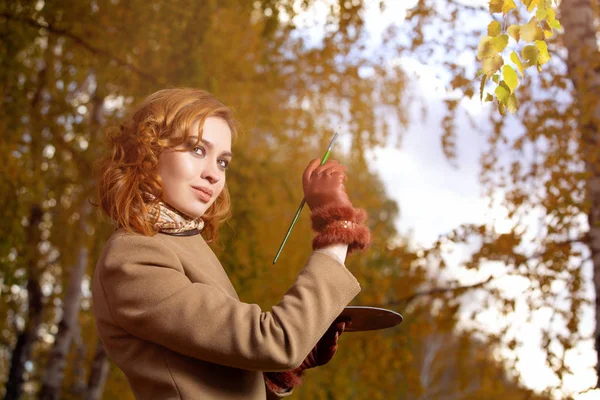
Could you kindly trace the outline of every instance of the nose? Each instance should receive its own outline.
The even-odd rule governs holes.
[[[217,166],[212,163],[207,163],[210,165],[208,165],[203,169],[201,177],[204,179],[208,180],[211,184],[214,184],[218,182],[221,178],[221,172]]]

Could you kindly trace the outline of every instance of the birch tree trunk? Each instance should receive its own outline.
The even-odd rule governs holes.
[[[71,394],[78,399],[83,399],[87,392],[86,372],[87,368],[86,361],[86,351],[84,342],[82,336],[81,326],[77,323],[73,333],[72,339],[75,355],[72,368],[73,372],[73,380],[71,388]]]
[[[101,400],[105,382],[107,378],[109,369],[109,362],[103,345],[100,339],[98,339],[94,359],[91,368],[90,376],[88,382],[88,388],[85,400]]]
[[[58,331],[55,337],[55,341],[48,360],[39,395],[39,400],[58,400],[60,397],[60,390],[64,376],[66,361],[71,345],[76,328],[80,307],[82,281],[88,264],[88,250],[86,241],[79,242],[80,247],[76,264],[71,268],[67,290],[63,302],[62,318],[58,326]],[[80,217],[79,229],[81,233],[80,237],[86,238],[85,230],[85,226],[91,207],[89,203],[85,201]]]
[[[27,263],[28,279],[27,285],[28,297],[28,318],[24,329],[18,336],[16,344],[12,354],[9,375],[6,384],[5,400],[16,400],[21,397],[24,380],[25,367],[25,363],[30,359],[33,346],[37,338],[38,330],[41,322],[43,305],[42,300],[43,296],[39,282],[39,277],[37,261],[39,260],[37,249],[38,244],[40,240],[40,231],[38,226],[41,221],[43,213],[39,206],[35,205],[31,207],[27,235],[27,242],[29,251]]]
[[[600,170],[599,166],[600,126],[600,70],[598,60],[598,48],[594,23],[594,8],[590,0],[563,0],[560,6],[560,19],[564,29],[564,44],[569,53],[567,63],[569,76],[574,85],[575,93],[575,99],[579,112],[579,130],[587,174],[586,189],[588,212],[589,234],[589,244],[593,265],[595,294],[596,292],[595,309],[596,313],[595,344],[596,352],[600,355],[600,198]],[[600,362],[596,362],[596,370],[598,378],[596,387],[600,387]]]

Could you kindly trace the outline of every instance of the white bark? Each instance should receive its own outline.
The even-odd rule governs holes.
[[[83,239],[80,244],[79,252],[76,264],[71,268],[67,290],[63,302],[62,318],[58,325],[59,329],[56,335],[54,345],[50,353],[49,359],[47,363],[41,389],[39,395],[39,400],[58,400],[60,397],[60,393],[66,365],[66,360],[70,350],[73,337],[77,327],[77,320],[80,308],[81,292],[82,281],[88,264],[88,251],[87,244]],[[90,204],[86,202],[80,216],[80,221],[79,228],[81,231],[81,236],[85,238],[85,222],[91,210]]]
[[[92,365],[90,375],[88,382],[88,389],[84,400],[101,400],[104,387],[108,374],[109,368],[109,362],[103,345],[100,339],[98,339],[95,356]]]
[[[569,54],[567,62],[569,76],[574,85],[576,100],[579,112],[579,128],[582,139],[581,144],[588,174],[586,185],[587,199],[589,203],[588,220],[590,228],[589,233],[589,246],[592,257],[596,298],[595,306],[596,314],[595,342],[596,352],[600,355],[600,199],[600,170],[599,166],[600,132],[600,76],[598,58],[598,46],[596,40],[596,30],[594,26],[594,8],[590,0],[563,0],[560,6],[560,19],[564,29],[563,42]],[[600,362],[596,362],[596,376],[600,377]],[[600,382],[599,378],[597,388]]]

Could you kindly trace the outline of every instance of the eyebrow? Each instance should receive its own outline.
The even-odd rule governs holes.
[[[201,138],[200,141],[212,150],[214,147],[213,143],[212,143],[208,141],[203,138]],[[233,155],[231,152],[227,151],[223,152],[222,151],[221,155],[226,156],[232,157]],[[196,136],[190,136],[189,138],[191,139],[198,140],[198,137]]]

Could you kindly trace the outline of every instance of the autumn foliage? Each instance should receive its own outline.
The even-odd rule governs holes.
[[[3,1],[0,8],[0,200],[3,213],[0,232],[0,383],[6,399],[133,399],[123,374],[106,357],[97,336],[90,307],[89,281],[102,246],[114,228],[97,207],[92,176],[96,161],[105,153],[104,132],[120,122],[127,111],[148,94],[166,87],[185,86],[206,89],[234,110],[242,128],[232,150],[235,155],[227,174],[233,217],[222,229],[213,247],[242,299],[268,309],[282,297],[309,255],[312,236],[308,215],[302,214],[276,266],[271,262],[302,197],[301,175],[308,162],[323,153],[336,127],[341,125],[343,138],[331,157],[348,166],[346,187],[354,204],[367,210],[373,239],[370,251],[349,257],[347,265],[363,286],[354,304],[385,307],[400,312],[406,321],[391,330],[343,334],[337,356],[326,366],[310,371],[293,399],[546,399],[562,387],[552,383],[544,394],[523,387],[515,360],[502,354],[518,354],[519,337],[504,319],[494,333],[460,323],[473,292],[486,296],[480,307],[497,307],[505,317],[513,314],[518,300],[504,296],[496,280],[516,275],[532,285],[523,298],[529,308],[554,307],[564,329],[559,334],[549,328],[542,337],[548,364],[561,381],[569,373],[564,352],[589,338],[581,330],[582,313],[591,307],[582,266],[591,255],[585,215],[596,215],[596,167],[596,120],[587,107],[596,104],[586,96],[593,90],[576,84],[585,100],[579,99],[567,71],[560,37],[569,35],[569,16],[557,17],[556,6],[546,0],[518,2],[494,0],[485,8],[466,6],[451,0],[419,0],[398,25],[385,31],[381,48],[368,48],[365,27],[365,9],[375,4],[385,12],[386,2],[305,0],[215,1],[106,0],[45,2]],[[434,47],[442,50],[441,68],[448,72],[448,114],[441,127],[432,127],[450,159],[455,155],[453,122],[462,98],[495,99],[501,110],[508,109],[524,128],[520,133],[504,130],[505,117],[490,109],[489,151],[482,155],[482,182],[490,198],[497,198],[499,189],[515,227],[501,233],[486,225],[466,225],[449,232],[428,248],[415,248],[409,235],[399,235],[395,223],[401,212],[366,157],[375,147],[401,145],[402,131],[411,123],[412,79],[398,59],[421,56]],[[502,272],[469,286],[456,279],[443,279],[448,245],[473,245],[477,244],[461,268],[476,271],[494,261]],[[298,16],[318,5],[323,11],[325,28],[317,41],[302,27]],[[457,22],[467,14],[487,17],[476,31],[462,30]],[[445,40],[428,37],[427,27],[447,24],[451,33]],[[553,304],[557,282],[564,284],[568,293],[564,302]],[[454,56],[458,46],[472,55],[468,67]],[[539,217],[539,236],[530,237],[531,216]],[[506,166],[499,153],[515,156]]]

